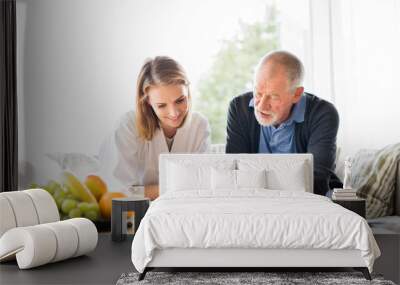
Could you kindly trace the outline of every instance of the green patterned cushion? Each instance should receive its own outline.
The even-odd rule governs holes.
[[[390,145],[378,151],[373,152],[364,150],[358,152],[353,159],[351,183],[353,187],[357,189],[357,194],[358,196],[366,199],[367,208],[366,211],[367,218],[370,219],[392,215],[394,212],[394,195],[398,163],[400,160],[400,143],[398,144]]]

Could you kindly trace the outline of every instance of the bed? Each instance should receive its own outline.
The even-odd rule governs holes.
[[[152,203],[136,232],[132,245],[132,262],[140,274],[139,279],[143,279],[149,270],[161,267],[234,267],[242,269],[248,267],[351,267],[362,271],[366,279],[370,279],[374,261],[381,254],[366,220],[354,213],[332,202],[328,198],[313,194],[313,162],[311,154],[162,154],[160,158],[160,197]]]

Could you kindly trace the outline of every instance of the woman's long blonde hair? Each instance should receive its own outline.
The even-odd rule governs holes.
[[[136,126],[139,136],[140,137],[146,140],[151,140],[159,127],[159,120],[148,101],[147,91],[151,86],[170,85],[185,85],[188,89],[188,107],[190,111],[190,97],[189,82],[186,73],[180,64],[172,58],[165,56],[158,56],[153,59],[148,59],[142,67],[137,80],[136,97]]]

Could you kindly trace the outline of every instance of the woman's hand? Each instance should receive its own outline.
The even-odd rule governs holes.
[[[144,195],[145,197],[150,199],[151,201],[157,198],[158,198],[159,194],[159,186],[157,185],[147,185],[146,187],[145,185]]]

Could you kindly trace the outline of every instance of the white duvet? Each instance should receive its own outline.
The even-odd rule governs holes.
[[[204,193],[199,195],[197,191],[174,192],[165,194],[152,203],[141,223],[134,238],[132,246],[132,261],[136,269],[141,273],[152,258],[155,249],[175,248],[271,248],[278,249],[282,248],[299,249],[359,249],[366,265],[372,273],[373,262],[381,254],[366,220],[354,213],[332,202],[327,198],[322,196],[304,192],[249,189],[231,192],[219,192],[218,197]]]

